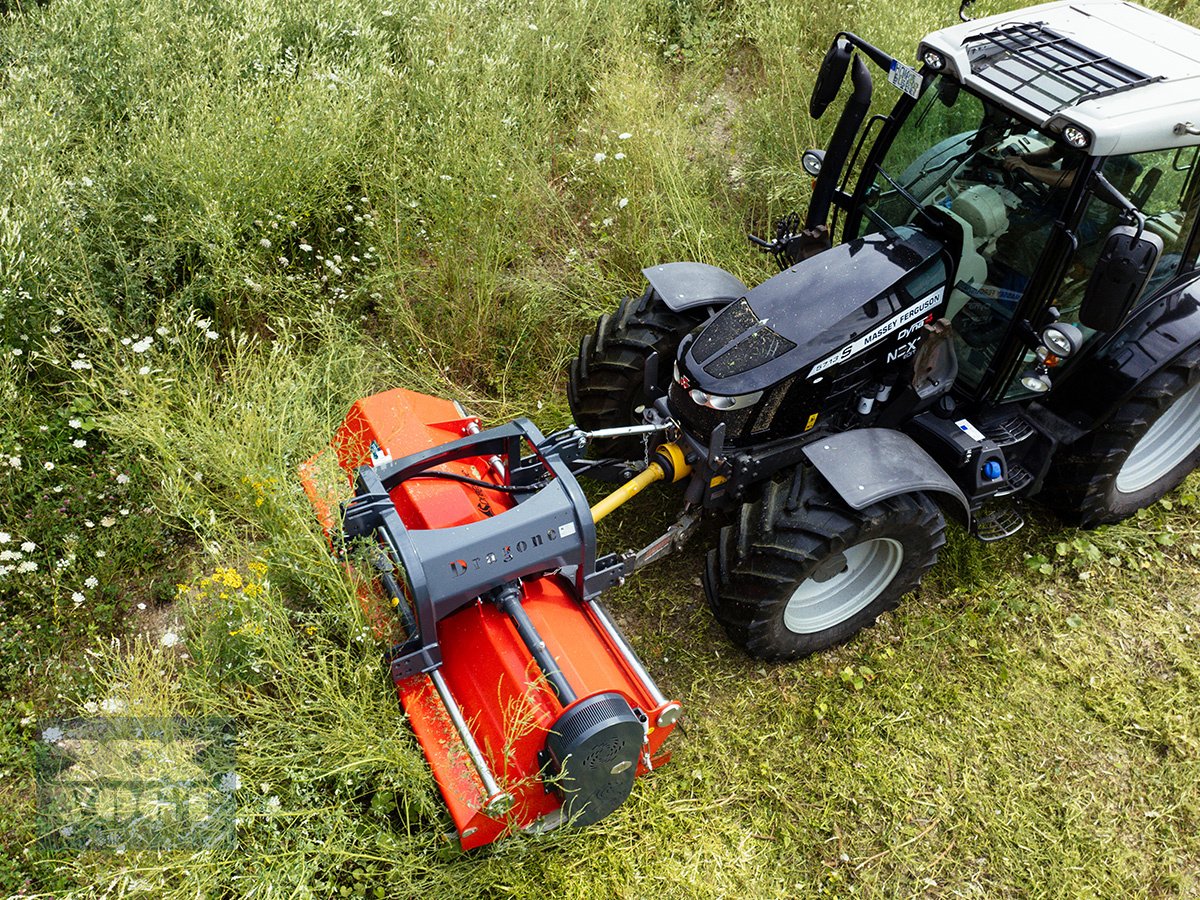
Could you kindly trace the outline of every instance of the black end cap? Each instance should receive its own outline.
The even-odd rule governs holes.
[[[613,692],[588,697],[569,708],[556,722],[547,736],[546,751],[550,758],[547,769],[555,790],[563,798],[564,818],[572,825],[585,826],[599,821],[617,809],[631,792],[644,739],[643,726],[623,696]]]

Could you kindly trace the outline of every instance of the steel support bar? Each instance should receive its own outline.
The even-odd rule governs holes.
[[[610,638],[619,650],[625,662],[647,689],[656,706],[660,706],[668,701],[662,693],[622,634],[614,625],[603,606],[596,600],[590,600],[588,605]]]
[[[431,680],[451,720],[484,787],[486,795],[483,811],[490,815],[501,815],[511,809],[513,802],[512,796],[501,790],[468,728],[460,709],[455,701],[439,671],[435,669],[428,673]]]

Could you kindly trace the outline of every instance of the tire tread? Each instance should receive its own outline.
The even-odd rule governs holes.
[[[600,315],[593,331],[581,339],[577,357],[570,365],[568,383],[568,401],[577,426],[587,430],[631,425],[631,411],[642,396],[645,362],[653,352],[672,355],[681,338],[705,318],[707,310],[672,311],[650,287],[639,298],[624,298],[615,311]],[[601,449],[604,455],[632,458],[641,450],[641,442],[635,438],[618,438],[606,441]]]
[[[756,657],[773,660],[793,659],[844,641],[862,628],[873,625],[878,615],[897,606],[901,597],[916,587],[922,575],[936,563],[940,547],[944,544],[944,521],[939,510],[925,494],[906,494],[883,500],[859,512],[844,506],[820,476],[810,471],[795,510],[785,508],[791,480],[767,483],[759,500],[742,505],[735,523],[721,528],[716,546],[706,556],[705,591],[716,617],[731,639]],[[894,581],[873,602],[844,621],[816,634],[799,635],[786,631],[782,625],[783,610],[795,586],[822,560],[856,543],[857,536],[899,526],[911,530],[917,551],[908,553]]]
[[[1038,499],[1052,508],[1067,522],[1089,528],[1122,520],[1141,507],[1154,502],[1177,485],[1187,473],[1165,478],[1131,504],[1116,497],[1115,481],[1120,469],[1138,441],[1174,400],[1200,380],[1200,351],[1200,347],[1191,349],[1161,371],[1149,376],[1110,418],[1076,442],[1058,450]]]

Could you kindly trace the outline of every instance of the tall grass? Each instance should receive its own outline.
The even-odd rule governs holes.
[[[790,668],[752,666],[718,636],[694,582],[700,559],[685,555],[612,596],[647,664],[692,714],[674,762],[601,826],[458,858],[440,837],[450,824],[402,718],[346,575],[331,559],[294,477],[297,464],[324,445],[354,398],[395,385],[458,398],[494,421],[527,413],[552,426],[566,420],[562,373],[581,333],[640,282],[640,267],[675,259],[703,259],[755,283],[770,271],[743,238],[808,197],[795,161],[832,127],[806,117],[810,77],[834,32],[849,28],[906,57],[922,32],[953,18],[950,7],[687,0],[480,0],[57,1],[6,6],[0,49],[0,530],[36,545],[37,569],[0,575],[0,668],[8,687],[1,739],[0,885],[55,896],[787,896],[1182,894],[1198,889],[1196,651],[1186,628],[1197,598],[1153,567],[1123,582],[1117,566],[1195,566],[1194,523],[1176,508],[1148,523],[1182,535],[1170,548],[1114,537],[1102,547],[1043,528],[996,555],[954,538],[942,573],[904,613],[849,647]],[[239,742],[239,850],[43,857],[32,829],[32,754],[39,718],[103,704],[131,711],[235,718]]]

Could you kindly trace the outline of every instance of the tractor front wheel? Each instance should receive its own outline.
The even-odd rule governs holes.
[[[769,483],[759,501],[743,505],[736,523],[722,528],[717,547],[708,554],[704,585],[715,615],[733,641],[756,657],[772,660],[794,659],[839,644],[875,622],[878,615],[897,606],[902,596],[916,588],[925,572],[934,565],[944,540],[944,520],[937,506],[924,494],[915,492],[885,499],[860,510],[850,509],[815,472],[806,469],[800,494],[793,499],[790,481]]]
[[[585,431],[642,424],[641,411],[648,399],[645,395],[645,365],[651,354],[658,352],[660,370],[669,374],[680,342],[687,333],[706,319],[711,309],[707,307],[679,312],[672,311],[649,285],[641,297],[623,299],[615,313],[601,315],[593,333],[582,337],[578,354],[572,362],[569,374],[568,399],[576,424]],[[597,449],[604,455],[632,459],[641,452],[642,442],[637,436],[605,440]]]
[[[1200,351],[1192,351],[1179,361],[1147,379],[1106,423],[1058,453],[1043,490],[1045,501],[1070,522],[1086,527],[1119,521],[1155,502],[1179,484],[1200,462]]]

